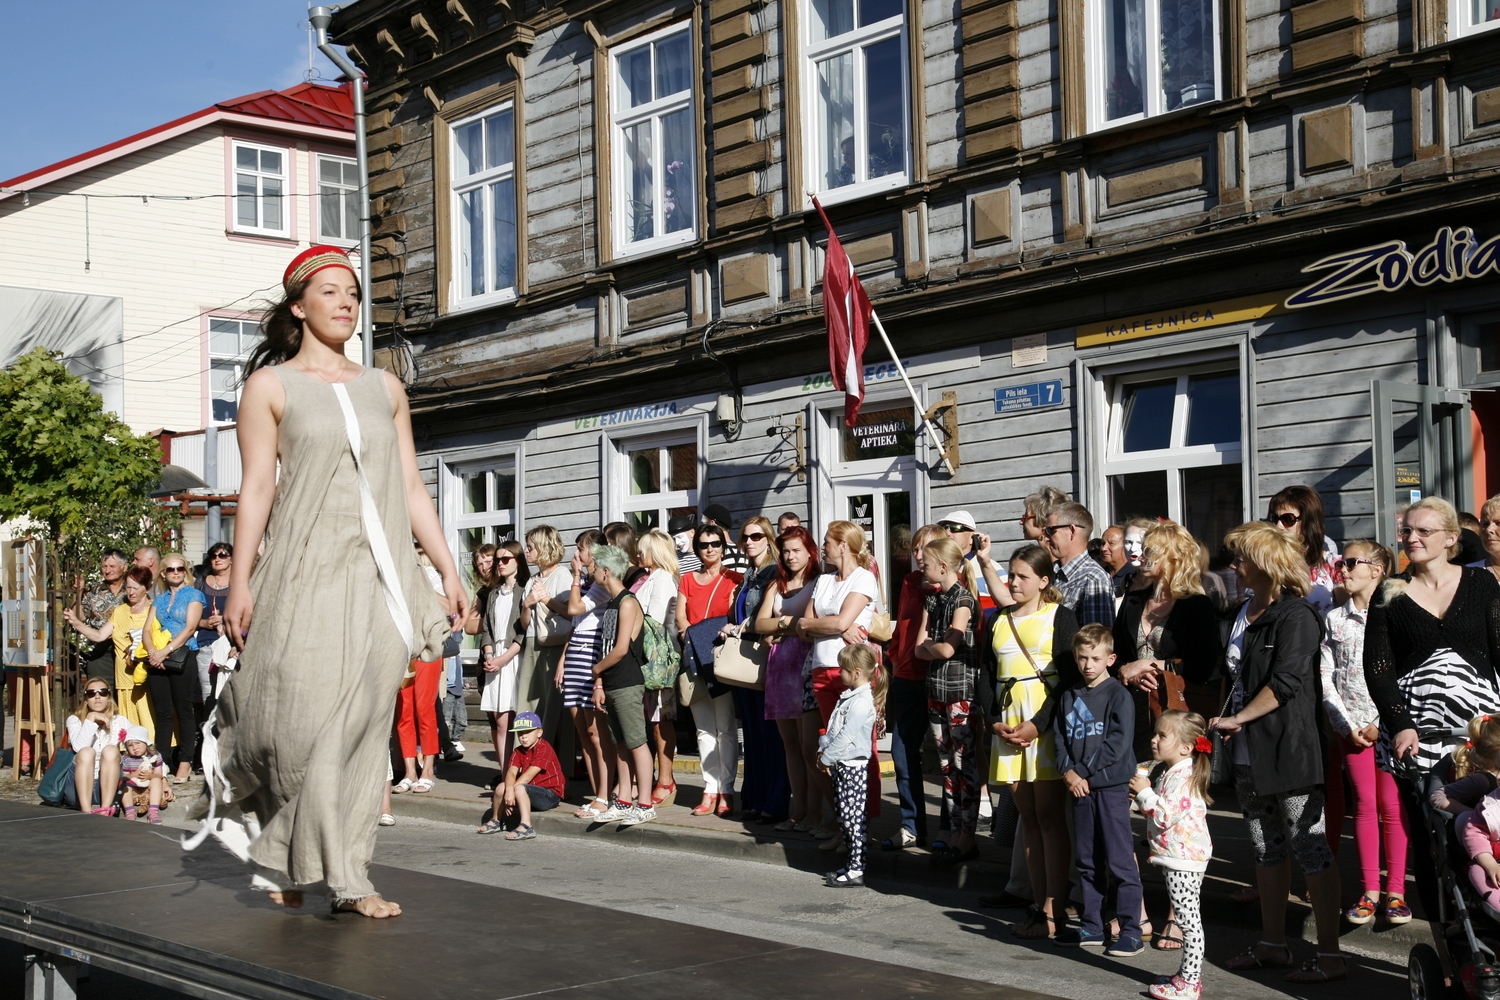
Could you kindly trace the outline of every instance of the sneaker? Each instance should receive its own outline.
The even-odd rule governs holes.
[[[1168,977],[1160,977],[1148,990],[1149,995],[1156,1000],[1199,1000],[1202,986],[1201,981],[1195,982],[1186,981],[1179,974]]]
[[[459,754],[464,754],[466,750],[463,744],[459,741],[456,740],[452,742],[451,747],[453,751]]]
[[[1362,895],[1358,901],[1350,908],[1344,914],[1347,921],[1353,925],[1360,926],[1370,923],[1375,917],[1377,910],[1377,902],[1368,895]]]
[[[1394,925],[1406,924],[1412,920],[1412,911],[1402,897],[1390,897],[1382,909],[1382,914],[1387,922]]]
[[[628,807],[630,813],[618,822],[621,827],[637,825],[655,820],[657,816],[655,808],[636,804]]]
[[[623,802],[615,801],[607,809],[600,813],[595,821],[601,823],[618,822],[630,815],[633,806]]]
[[[1104,947],[1105,941],[1102,932],[1087,931],[1076,927],[1060,930],[1053,938],[1054,945],[1061,947]]]
[[[1140,937],[1124,935],[1118,938],[1104,950],[1106,955],[1118,957],[1129,957],[1141,954],[1144,950],[1144,943]]]

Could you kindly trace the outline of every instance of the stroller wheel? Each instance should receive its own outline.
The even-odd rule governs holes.
[[[1447,1000],[1457,994],[1447,986],[1438,954],[1430,945],[1418,944],[1410,950],[1408,964],[1408,981],[1412,1000]]]

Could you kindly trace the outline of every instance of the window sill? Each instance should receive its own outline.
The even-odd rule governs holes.
[[[698,242],[700,238],[694,228],[682,232],[683,233],[630,245],[623,248],[613,256],[611,263],[625,263],[644,259],[655,255],[678,251],[685,247]]]
[[[825,207],[851,202],[862,198],[884,194],[902,189],[908,186],[910,182],[907,172],[901,172],[872,180],[816,192],[815,195]],[[811,208],[810,202],[807,207]]]
[[[1216,97],[1211,99],[1152,116],[1142,116],[1092,127],[1086,132],[1084,139],[1119,134],[1133,128],[1158,125],[1200,115],[1222,103],[1223,98]]]
[[[450,300],[447,311],[449,315],[474,312],[489,308],[514,304],[519,300],[515,288],[502,291],[456,300]]]
[[[280,246],[296,246],[300,241],[290,235],[261,232],[232,230],[226,230],[226,236],[232,240]]]

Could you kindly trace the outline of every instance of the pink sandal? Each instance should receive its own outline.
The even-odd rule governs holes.
[[[111,805],[111,806],[91,810],[92,815],[100,815],[108,817],[112,817],[115,816],[115,807]]]

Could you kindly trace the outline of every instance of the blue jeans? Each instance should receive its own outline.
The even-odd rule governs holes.
[[[521,786],[525,791],[528,797],[533,811],[545,811],[555,808],[561,801],[560,797],[550,789],[529,784],[525,784]]]
[[[922,762],[922,747],[928,724],[926,683],[892,676],[889,689],[889,714],[892,719],[891,746],[901,813],[901,826],[922,841],[927,838],[927,821],[923,791]]]

